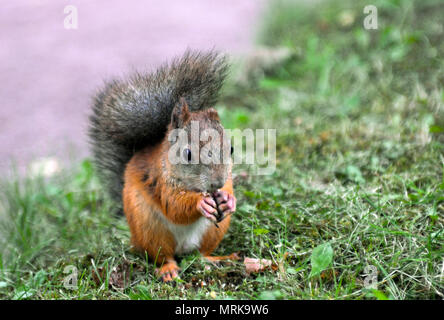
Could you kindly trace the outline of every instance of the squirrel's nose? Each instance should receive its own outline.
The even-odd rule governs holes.
[[[211,182],[211,186],[210,184],[212,190],[215,191],[216,191],[224,186],[224,184],[220,182],[213,182],[212,184]]]

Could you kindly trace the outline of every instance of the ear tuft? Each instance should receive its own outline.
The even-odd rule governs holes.
[[[206,112],[209,119],[217,121],[220,121],[219,115],[218,115],[217,111],[213,108],[209,108]]]
[[[178,128],[183,127],[184,124],[188,121],[190,117],[190,113],[189,108],[186,101],[182,96],[174,108],[172,112],[172,116],[171,121],[173,128]]]

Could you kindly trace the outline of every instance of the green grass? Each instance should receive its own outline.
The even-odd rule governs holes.
[[[243,87],[233,81],[228,84],[218,109],[227,128],[277,128],[277,167],[274,175],[257,177],[244,168],[237,168],[235,186],[238,208],[229,231],[216,253],[223,254],[239,251],[242,256],[273,259],[281,269],[246,276],[242,262],[208,268],[197,254],[185,255],[180,262],[183,272],[175,286],[157,281],[152,263],[129,249],[129,233],[125,220],[109,214],[112,204],[104,195],[89,161],[50,179],[28,177],[3,181],[0,196],[0,298],[7,299],[219,299],[235,298],[262,299],[442,299],[444,295],[444,34],[442,18],[444,6],[440,1],[400,1],[373,1],[379,12],[379,30],[365,30],[362,26],[364,1],[327,1],[315,6],[275,1],[268,13],[258,41],[269,46],[285,46],[294,53],[289,60]],[[78,289],[70,290],[63,286],[66,266],[75,266],[78,271]],[[363,285],[369,265],[377,270],[377,290],[368,289]]]

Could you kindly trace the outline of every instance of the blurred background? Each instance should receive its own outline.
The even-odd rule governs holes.
[[[0,163],[6,170],[14,157],[21,169],[31,160],[31,175],[14,176],[0,175],[0,299],[291,299],[444,299],[444,0],[371,0],[377,12],[377,28],[365,28],[367,0],[344,0],[140,1],[22,0],[3,3],[0,11]],[[184,51],[188,47],[200,49],[214,48],[227,52],[235,61],[216,108],[226,128],[276,129],[276,169],[271,175],[257,176],[249,167],[234,166],[233,175],[238,205],[229,230],[217,254],[225,255],[239,251],[242,257],[266,258],[280,265],[257,276],[246,275],[242,262],[207,270],[192,255],[181,260],[183,282],[171,288],[156,281],[154,266],[129,251],[129,230],[124,218],[112,215],[116,203],[106,196],[88,156],[86,129],[91,97],[104,80],[136,70],[150,69]],[[130,281],[109,286],[97,280],[98,270],[110,270],[124,278],[126,267],[135,271]],[[64,266],[74,265],[83,273],[77,290],[63,290]],[[78,30],[64,29],[64,7],[73,4],[78,10]],[[376,270],[377,289],[365,285],[369,270]],[[56,171],[76,159],[72,169]]]
[[[252,47],[255,25],[263,4],[261,0],[225,1],[191,0],[147,1],[136,0],[122,1],[115,0],[89,1],[85,0],[65,1],[37,0],[17,0],[3,3],[0,12],[0,172],[11,166],[11,159],[21,169],[32,159],[38,161],[41,157],[55,156],[71,160],[88,155],[86,128],[91,97],[107,78],[125,75],[132,70],[151,70],[166,60],[182,53],[186,48],[207,49],[215,48],[235,56],[245,54]],[[70,5],[76,6],[78,15],[78,29],[65,29],[64,22],[69,13],[63,10]]]

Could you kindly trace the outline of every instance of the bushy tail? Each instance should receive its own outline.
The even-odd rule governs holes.
[[[183,56],[174,60],[169,64],[162,65],[156,72],[148,74],[135,74],[128,80],[116,80],[106,83],[104,88],[94,98],[93,112],[90,118],[89,136],[92,147],[93,158],[101,180],[108,189],[113,199],[120,200],[123,186],[123,175],[126,164],[135,152],[148,145],[154,144],[162,139],[170,122],[172,110],[181,97],[185,98],[191,110],[200,110],[211,107],[216,103],[220,89],[226,76],[228,68],[225,56],[212,52],[187,51]]]

